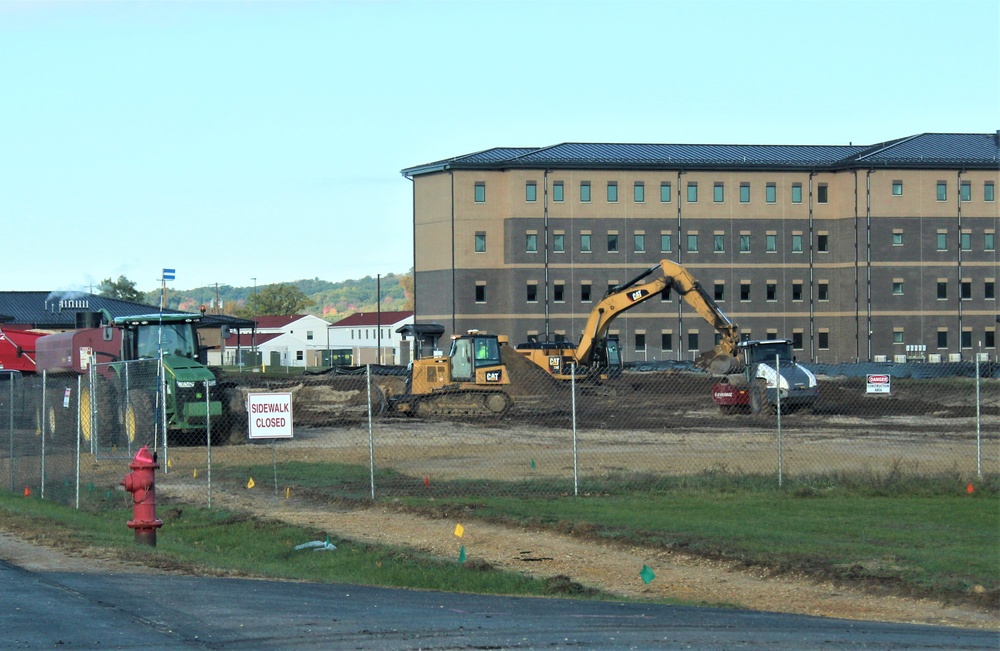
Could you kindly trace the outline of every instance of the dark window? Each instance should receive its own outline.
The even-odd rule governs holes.
[[[990,280],[984,282],[984,299],[995,299],[995,281],[988,281]]]
[[[802,301],[803,288],[803,284],[800,280],[792,283],[792,301]]]
[[[699,351],[698,332],[688,332],[688,351]]]
[[[740,290],[740,301],[749,301],[751,296],[750,291],[751,287],[750,283],[741,283]]]
[[[829,332],[819,332],[817,337],[818,341],[818,348],[822,350],[829,350]]]
[[[948,346],[948,334],[946,330],[942,330],[937,332],[937,347],[940,349],[946,349]]]
[[[668,351],[673,349],[672,340],[672,333],[661,333],[661,350]]]
[[[819,282],[817,285],[817,300],[822,301],[829,301],[829,287],[828,283],[824,282]]]
[[[947,281],[937,281],[937,299],[947,299]]]
[[[556,302],[564,302],[564,284],[555,284],[553,287],[553,300]]]
[[[817,188],[817,203],[824,204],[828,203],[828,185],[820,183]]]
[[[725,301],[725,283],[714,283],[714,300],[719,301]]]
[[[820,252],[828,252],[829,248],[828,235],[824,234],[817,235],[817,250]]]
[[[608,234],[607,244],[608,248],[608,252],[618,252],[618,234]]]
[[[645,352],[646,348],[645,334],[637,333],[635,336],[635,348],[637,352]]]
[[[984,333],[984,347],[992,349],[996,347],[995,338],[995,330],[986,330]]]
[[[963,330],[961,333],[961,343],[960,341],[961,348],[967,349],[972,347],[972,330]]]
[[[766,287],[766,301],[776,301],[776,283],[767,282]]]
[[[793,349],[797,350],[801,350],[803,347],[803,332],[793,332],[792,337],[792,345]]]
[[[970,300],[972,297],[972,285],[971,281],[962,281],[960,284],[960,295],[961,299],[966,300]]]
[[[485,285],[475,285],[475,303],[484,303],[486,300],[486,289]]]
[[[527,291],[526,298],[528,302],[537,302],[537,284],[527,284]]]
[[[591,283],[581,283],[581,302],[591,302]]]

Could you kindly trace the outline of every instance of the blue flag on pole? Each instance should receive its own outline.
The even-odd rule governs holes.
[[[170,269],[164,268],[163,271],[162,277],[164,281],[169,280],[175,280],[175,269]]]

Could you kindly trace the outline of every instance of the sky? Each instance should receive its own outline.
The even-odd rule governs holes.
[[[399,173],[405,168],[499,146],[546,146],[564,142],[783,144],[871,144],[924,132],[992,133],[1000,129],[1000,1],[742,1],[371,1],[61,2],[0,0],[0,291],[89,291],[106,278],[128,277],[142,292],[158,288],[163,268],[176,269],[173,290],[220,284],[248,288],[312,277],[333,281],[409,271],[412,263],[412,183]]]

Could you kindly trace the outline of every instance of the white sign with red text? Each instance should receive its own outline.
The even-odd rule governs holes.
[[[886,394],[890,394],[890,383],[891,377],[886,374],[869,374],[867,377],[867,389],[866,393]]]
[[[292,421],[292,393],[249,393],[247,397],[247,404],[249,427],[249,439],[288,438],[293,438]]]

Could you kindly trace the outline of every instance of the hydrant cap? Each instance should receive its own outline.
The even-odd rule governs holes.
[[[149,465],[155,464],[155,459],[153,454],[149,450],[147,446],[143,446],[137,453],[134,458],[134,462],[138,464]]]

